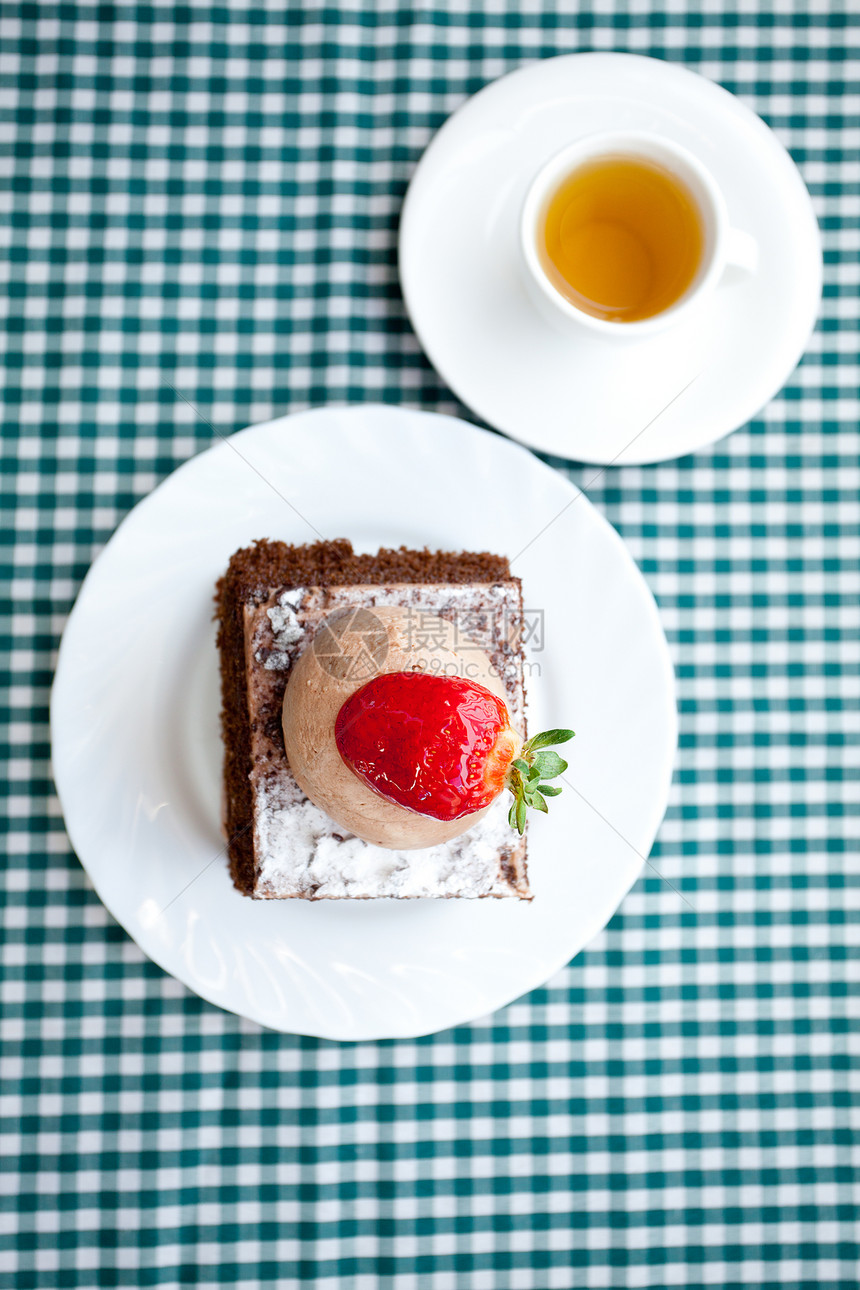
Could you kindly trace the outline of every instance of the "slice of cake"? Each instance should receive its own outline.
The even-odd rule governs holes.
[[[285,689],[301,655],[312,649],[315,672],[342,687],[346,676],[352,689],[385,669],[385,654],[395,637],[383,629],[396,616],[400,642],[407,623],[412,643],[426,661],[451,656],[479,676],[506,702],[512,725],[525,735],[521,587],[503,557],[485,553],[382,550],[376,555],[355,555],[349,542],[342,540],[298,547],[263,540],[236,552],[217,588],[224,751],[224,822],[233,881],[240,891],[255,898],[506,897],[529,899],[525,838],[511,827],[510,800],[494,800],[464,833],[418,848],[364,841],[335,820],[337,806],[324,811],[300,788],[286,755],[282,717]],[[453,830],[425,820],[433,837]],[[305,784],[314,767],[305,766],[300,777]],[[446,641],[434,641],[442,621]],[[375,824],[363,835],[376,838]],[[344,631],[352,643],[347,654]]]

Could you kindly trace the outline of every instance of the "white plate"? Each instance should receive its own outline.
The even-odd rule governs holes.
[[[276,1029],[338,1039],[415,1036],[484,1015],[543,982],[598,933],[635,879],[665,810],[676,737],[672,669],[653,599],[616,532],[566,480],[516,445],[452,418],[372,406],[316,410],[245,430],[186,463],[130,513],[88,574],[64,634],[52,698],[54,774],[72,842],[104,903],[152,959],[211,1002]],[[259,537],[312,541],[317,534],[349,537],[361,551],[398,544],[507,552],[523,579],[528,608],[545,614],[545,647],[530,656],[537,673],[529,684],[531,730],[570,722],[578,732],[570,756],[572,784],[529,829],[533,901],[254,902],[232,888],[219,831],[220,762],[218,677],[212,618],[212,589],[233,551]]]
[[[561,56],[531,65],[491,84],[462,106],[439,131],[420,162],[407,193],[400,233],[400,276],[411,321],[431,361],[458,396],[489,424],[542,451],[598,464],[654,462],[682,455],[717,440],[753,417],[784,384],[803,352],[815,320],[821,292],[821,253],[817,226],[808,193],[788,153],[761,119],[723,88],[681,67],[636,55],[592,53]],[[690,325],[640,342],[613,343],[594,337],[573,338],[543,319],[527,296],[518,262],[517,224],[527,187],[541,165],[564,145],[599,130],[655,130],[696,154],[713,173],[725,196],[732,223],[757,237],[761,260],[755,277],[722,285]]]

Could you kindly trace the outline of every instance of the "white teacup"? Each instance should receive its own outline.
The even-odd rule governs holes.
[[[731,226],[724,198],[713,176],[697,158],[684,148],[656,134],[645,132],[607,132],[589,135],[556,153],[538,172],[528,190],[520,218],[520,250],[531,298],[545,315],[556,324],[609,339],[631,340],[646,337],[678,324],[720,284],[732,280],[731,269],[743,276],[756,272],[759,251],[753,236]],[[669,306],[648,318],[627,322],[596,317],[584,311],[562,294],[547,274],[539,249],[544,232],[548,205],[564,179],[585,163],[602,158],[629,158],[650,161],[674,175],[688,191],[698,208],[703,234],[703,247],[699,267],[685,292]]]

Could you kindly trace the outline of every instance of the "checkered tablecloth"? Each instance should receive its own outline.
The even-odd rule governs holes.
[[[860,706],[860,536],[857,337],[860,230],[860,12],[851,0],[584,0],[582,9],[552,0],[447,0],[433,8],[395,0],[64,3],[5,4],[0,15],[3,575],[7,856],[3,869],[0,1286],[13,1289],[122,1286],[313,1287],[342,1290],[565,1290],[574,1287],[857,1287],[857,1157],[851,1153],[858,1097],[858,710]],[[394,252],[399,206],[420,152],[446,116],[484,83],[534,58],[585,49],[635,51],[689,65],[742,96],[788,145],[814,196],[826,253],[823,316],[802,366],[763,414],[724,443],[673,464],[609,471],[588,492],[624,536],[658,597],[679,676],[681,748],[668,816],[648,870],[605,932],[548,985],[486,1020],[420,1041],[342,1045],[269,1033],[205,1004],[149,962],[99,903],[67,842],[49,771],[48,695],[59,636],[86,569],[123,515],[176,465],[212,441],[212,430],[174,391],[181,391],[220,432],[327,401],[377,400],[463,413],[422,355],[399,296]],[[553,462],[580,484],[595,470]]]

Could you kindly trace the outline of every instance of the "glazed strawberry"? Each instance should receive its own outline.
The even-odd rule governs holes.
[[[545,795],[556,795],[560,790],[539,781],[561,774],[567,765],[556,754],[537,751],[573,736],[571,731],[550,731],[525,743],[512,727],[505,703],[483,686],[467,679],[419,672],[395,672],[377,676],[353,694],[341,707],[335,723],[335,738],[340,755],[353,772],[380,795],[412,811],[444,821],[454,821],[484,809],[508,786],[515,798],[510,815],[511,824],[523,832],[527,805],[546,811]]]

